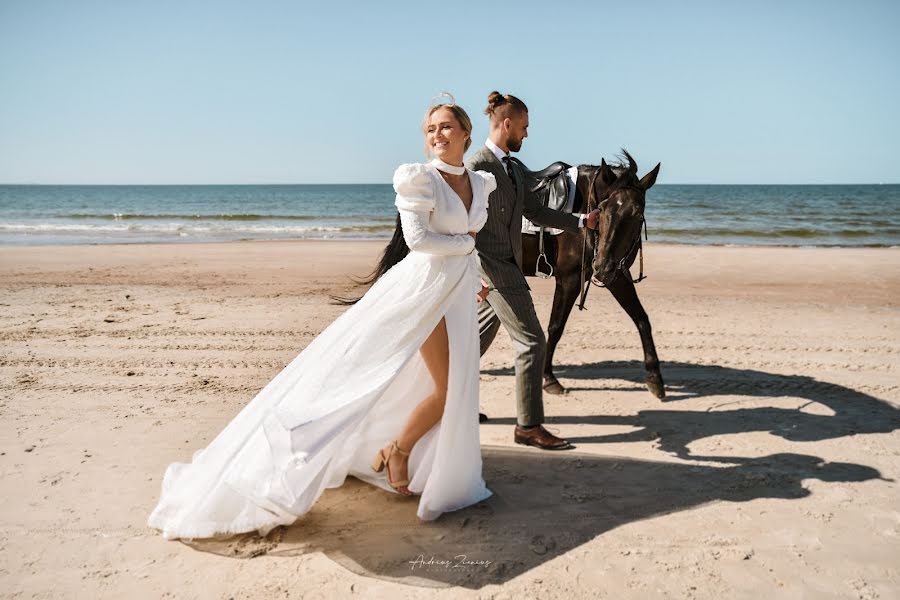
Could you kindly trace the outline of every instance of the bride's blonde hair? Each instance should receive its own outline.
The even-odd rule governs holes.
[[[459,123],[461,127],[468,135],[465,145],[464,150],[468,150],[472,142],[472,123],[470,118],[464,109],[455,103],[455,98],[448,92],[442,92],[432,100],[439,100],[444,97],[449,98],[449,102],[439,102],[431,106],[425,115],[422,124],[422,128],[423,134],[427,132],[428,122],[433,113],[442,108],[447,108],[452,113]],[[425,147],[425,152],[426,158],[430,153],[429,149],[426,142]]]

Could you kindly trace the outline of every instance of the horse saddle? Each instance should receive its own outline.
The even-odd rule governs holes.
[[[562,161],[558,161],[539,171],[531,171],[518,159],[511,157],[522,169],[527,192],[535,195],[541,205],[557,211],[571,212],[574,195],[576,173],[570,173],[573,167]],[[532,223],[523,216],[522,233],[532,234],[540,232],[543,228]],[[562,230],[550,228],[545,230],[554,235],[559,234]]]

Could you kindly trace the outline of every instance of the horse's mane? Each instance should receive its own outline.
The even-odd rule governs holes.
[[[617,177],[610,187],[612,188],[633,187],[638,185],[639,181],[637,177],[637,163],[625,148],[621,148],[614,161],[607,163]]]
[[[617,178],[613,185],[617,187],[624,185],[634,184],[637,180],[635,175],[636,171],[636,163],[625,148],[621,148],[619,153],[617,153],[614,159],[606,163],[609,168],[613,171]],[[599,169],[601,165],[583,165],[592,169]]]

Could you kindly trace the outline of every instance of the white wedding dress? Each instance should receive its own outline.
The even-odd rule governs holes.
[[[435,386],[418,350],[443,316],[446,320],[450,351],[448,393],[442,419],[414,445],[409,460],[409,489],[419,495],[417,515],[424,521],[480,501],[492,495],[483,482],[478,420],[479,390],[479,349],[475,294],[481,289],[471,232],[480,230],[487,218],[487,196],[497,185],[491,173],[467,171],[474,191],[470,212],[431,163],[400,165],[394,176],[396,201],[410,253],[384,275],[257,394],[207,447],[195,452],[190,463],[172,463],[165,472],[160,500],[147,522],[169,539],[209,537],[255,531],[264,536],[277,525],[289,525],[309,510],[325,489],[341,486],[348,474],[394,493],[387,481],[387,469],[377,474],[369,467],[376,452],[398,436],[413,408],[432,392]]]

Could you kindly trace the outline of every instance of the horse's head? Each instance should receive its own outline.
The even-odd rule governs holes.
[[[596,250],[592,265],[594,278],[605,285],[611,283],[619,272],[628,269],[634,261],[640,246],[641,229],[644,222],[645,192],[654,185],[660,168],[660,164],[639,180],[637,176],[637,165],[633,158],[623,150],[628,163],[621,168],[610,167],[604,160],[594,178],[591,193],[596,200],[591,206],[601,210],[596,242]]]

